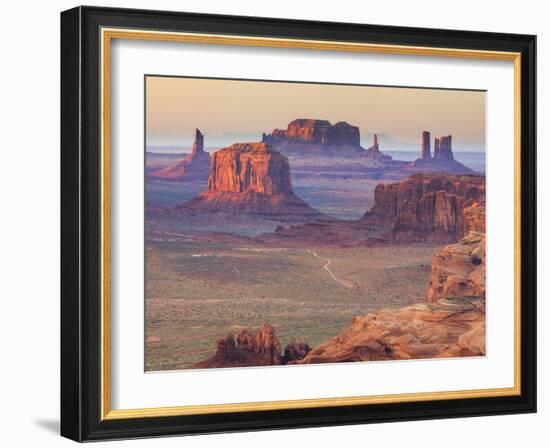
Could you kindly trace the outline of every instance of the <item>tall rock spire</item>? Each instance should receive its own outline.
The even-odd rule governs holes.
[[[423,131],[422,136],[422,148],[421,159],[431,159],[431,152],[430,139],[431,139],[429,131]]]
[[[204,153],[204,136],[198,128],[197,127],[195,135],[195,139],[192,148],[192,154]]]
[[[150,174],[154,178],[159,178],[176,181],[199,180],[208,180],[210,164],[210,154],[204,150],[204,136],[199,129],[196,129],[194,142],[192,146],[192,153],[188,155],[181,161],[174,165],[170,165]]]
[[[374,149],[379,150],[379,144],[377,134],[374,134],[373,148],[376,148]]]

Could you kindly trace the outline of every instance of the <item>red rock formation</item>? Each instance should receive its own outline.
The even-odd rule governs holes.
[[[486,269],[485,234],[473,231],[455,244],[447,246],[433,256],[431,275],[426,300],[431,303],[436,302],[442,298],[450,297],[485,296],[485,275]]]
[[[150,174],[150,177],[173,181],[192,181],[207,180],[210,166],[210,154],[204,151],[204,135],[196,128],[195,140],[192,149],[192,153],[176,164],[161,169]]]
[[[484,204],[476,201],[470,201],[463,211],[464,217],[464,234],[466,235],[472,231],[478,232],[485,233],[486,213]]]
[[[193,368],[214,368],[258,366],[292,364],[304,358],[311,349],[306,342],[291,342],[285,347],[283,357],[281,353],[281,345],[274,328],[270,324],[265,324],[258,330],[247,328],[241,328],[237,337],[229,335],[216,341],[216,353],[211,357],[195,364]]]
[[[456,241],[464,235],[465,231],[464,209],[474,202],[485,203],[485,180],[483,176],[477,175],[467,175],[463,176],[434,174],[416,174],[403,181],[390,184],[379,184],[375,189],[375,203],[371,210],[364,215],[366,220],[380,220],[391,226],[393,239],[397,241],[433,241],[444,242]]]
[[[237,214],[250,214],[281,221],[305,221],[323,216],[318,211],[308,206],[304,201],[294,194],[291,184],[289,160],[272,148],[268,143],[238,143],[214,153],[210,166],[210,172],[208,180],[208,190],[197,197],[178,207],[181,209],[199,212],[221,212]]]
[[[353,319],[351,325],[330,341],[310,351],[305,358],[294,363],[299,364],[334,363],[341,362],[433,358],[472,356],[485,356],[485,300],[481,298],[456,298],[442,300],[433,304],[418,304],[399,309],[386,309]]]
[[[208,183],[208,192],[213,193],[223,192],[242,193],[247,191],[268,195],[273,195],[292,192],[288,159],[272,149],[264,143],[238,143],[214,153]]]
[[[281,364],[281,346],[274,329],[271,325],[266,324],[258,330],[242,328],[236,339],[231,334],[224,338],[218,339],[216,343],[216,353],[210,358],[199,362],[194,365],[195,368],[210,368],[233,367],[254,366],[277,365]]]

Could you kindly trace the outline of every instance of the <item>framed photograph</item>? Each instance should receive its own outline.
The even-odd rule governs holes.
[[[61,434],[76,441],[536,412],[536,321],[535,36],[88,7],[79,7],[61,13],[61,122],[62,220]]]

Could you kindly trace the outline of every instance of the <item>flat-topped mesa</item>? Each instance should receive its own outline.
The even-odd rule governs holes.
[[[286,130],[278,129],[274,129],[271,134],[264,134],[264,141],[275,144],[288,142],[308,144],[333,145],[344,145],[359,146],[360,142],[360,135],[359,128],[342,121],[332,125],[328,120],[310,119],[296,119],[289,123]]]
[[[208,177],[210,165],[210,154],[204,150],[204,135],[196,128],[195,135],[195,139],[192,148],[192,153],[179,162],[161,169],[150,174],[150,177],[171,181],[205,181]]]
[[[396,241],[420,241],[449,242],[458,241],[473,224],[474,218],[470,218],[471,211],[469,207],[475,203],[480,204],[485,204],[485,177],[480,175],[420,174],[414,174],[405,180],[389,184],[379,184],[375,189],[375,205],[364,215],[366,220],[387,222],[391,227],[392,239]],[[481,217],[476,217],[477,222],[481,221]]]
[[[430,132],[428,131],[423,131],[422,136],[422,146],[421,159],[431,159],[431,143]],[[438,147],[438,139],[436,139],[436,148],[439,148]],[[436,150],[437,153],[437,149]]]
[[[255,142],[253,143],[237,143],[214,153],[211,160],[207,191],[177,207],[185,210],[201,212],[220,212],[243,215],[255,215],[259,217],[280,221],[304,221],[323,217],[321,213],[309,206],[292,191],[289,160],[266,142]]]
[[[385,161],[391,161],[391,157],[382,154],[377,146],[365,150],[360,143],[360,132],[359,128],[343,121],[332,124],[327,120],[313,119],[296,119],[289,123],[286,129],[275,129],[270,133],[262,133],[262,141],[273,145],[276,150],[289,155],[313,155],[333,157],[365,157]]]

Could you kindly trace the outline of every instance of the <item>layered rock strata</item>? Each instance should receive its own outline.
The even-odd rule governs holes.
[[[465,212],[468,207],[485,202],[485,180],[483,175],[468,175],[462,176],[456,175],[416,174],[403,181],[389,184],[379,184],[375,189],[375,204],[365,215],[364,221],[378,221],[391,227],[392,239],[396,241],[422,241],[445,242],[456,241],[465,235],[466,230],[470,230],[471,217],[465,225],[465,214],[474,213],[474,209]],[[484,219],[484,212],[477,210],[477,220]]]

